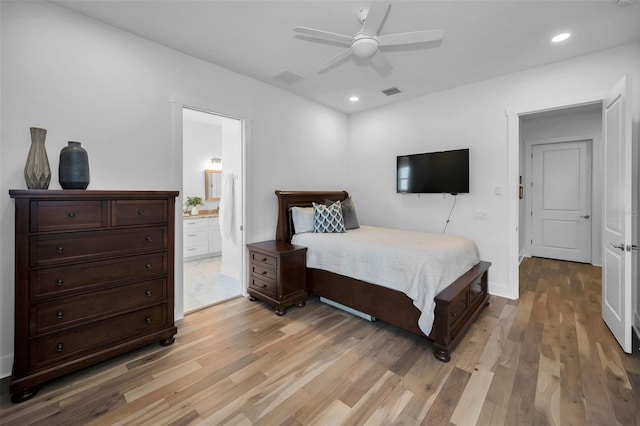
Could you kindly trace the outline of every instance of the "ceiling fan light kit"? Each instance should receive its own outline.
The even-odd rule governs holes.
[[[341,34],[305,27],[295,27],[295,31],[309,36],[350,45],[349,47],[323,63],[318,67],[318,73],[326,72],[348,57],[352,55],[362,59],[369,59],[375,70],[382,76],[387,76],[391,74],[392,66],[380,50],[379,47],[404,45],[437,41],[443,38],[443,30],[429,30],[406,32],[380,36],[381,29],[390,8],[390,4],[374,2],[369,9],[364,8],[360,10],[358,18],[363,25],[361,30],[353,36],[348,36]]]

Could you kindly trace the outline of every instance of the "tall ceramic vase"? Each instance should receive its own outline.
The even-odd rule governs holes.
[[[86,150],[82,148],[80,142],[69,141],[68,146],[63,148],[60,153],[59,164],[59,183],[63,189],[86,189],[89,184],[90,180],[88,157]]]
[[[24,176],[28,189],[48,189],[51,177],[51,172],[45,147],[46,129],[30,127],[31,140],[31,144],[24,170]]]

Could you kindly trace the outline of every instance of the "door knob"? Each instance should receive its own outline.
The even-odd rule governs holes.
[[[586,219],[588,219],[590,218],[590,215],[586,214],[588,215],[579,216]]]

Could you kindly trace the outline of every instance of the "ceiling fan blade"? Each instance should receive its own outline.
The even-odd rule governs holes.
[[[370,6],[362,31],[363,34],[372,35],[377,35],[380,31],[381,27],[388,12],[390,7],[390,3],[374,2]]]
[[[318,73],[322,73],[326,71],[330,68],[337,64],[337,63],[351,55],[352,51],[350,48],[344,50],[328,60],[320,65],[318,68]]]
[[[353,40],[353,37],[331,32],[310,28],[297,26],[299,27],[294,27],[294,31],[307,35],[322,39],[339,42],[347,44],[351,44]]]
[[[388,60],[382,53],[383,52],[378,51],[375,55],[371,57],[371,61],[374,67],[379,74],[384,77],[391,75],[391,72],[393,68],[391,64]]]
[[[417,31],[402,33],[391,34],[377,37],[379,46],[386,46],[410,44],[436,41],[443,38],[443,30],[437,29],[439,30],[431,30]]]

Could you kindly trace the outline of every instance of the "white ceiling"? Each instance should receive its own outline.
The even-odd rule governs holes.
[[[90,1],[60,0],[55,3],[190,55],[300,95],[346,113],[351,113],[541,65],[547,64],[640,40],[640,3],[620,7],[615,0],[565,1],[550,0],[528,1],[509,0],[495,1],[393,1],[380,35],[426,29],[444,29],[444,41],[438,45],[414,45],[410,47],[387,47],[382,49],[394,68],[391,76],[382,77],[364,60],[349,59],[323,74],[315,73],[319,65],[345,48],[341,45],[315,41],[293,31],[294,26],[305,26],[348,35],[354,35],[362,27],[357,18],[359,9],[370,6],[371,1],[181,1],[151,0],[137,1],[95,0]],[[305,77],[292,84],[276,82],[272,77],[285,69]],[[573,35],[568,41],[555,45],[550,44],[551,36],[569,30]],[[396,86],[403,93],[388,97],[379,91]],[[359,95],[358,104],[348,101],[350,95]]]

